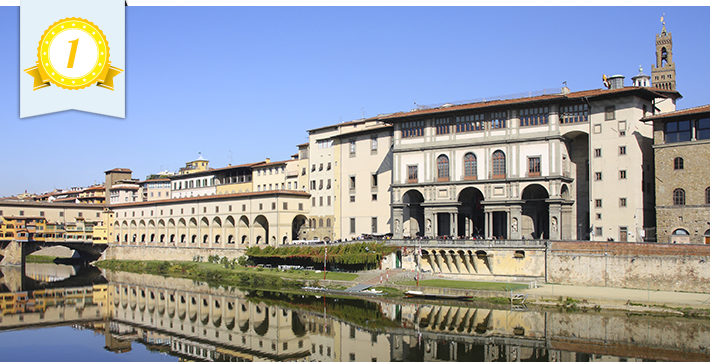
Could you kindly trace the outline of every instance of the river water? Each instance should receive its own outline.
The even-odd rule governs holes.
[[[568,312],[553,310],[531,310],[521,307],[499,309],[473,303],[433,304],[429,301],[393,301],[382,298],[356,299],[311,296],[274,291],[250,291],[182,279],[104,271],[92,267],[84,268],[43,264],[27,264],[24,278],[19,268],[2,268],[0,279],[0,355],[3,361],[297,361],[487,361],[505,362],[532,361],[570,362],[585,361],[710,361],[710,321],[670,317],[655,317],[606,312]]]

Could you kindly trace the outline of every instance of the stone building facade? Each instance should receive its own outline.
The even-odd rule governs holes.
[[[614,89],[571,92],[564,87],[560,93],[513,99],[454,105],[396,113],[382,119],[394,125],[392,200],[394,237],[476,237],[514,239],[531,238],[604,240],[610,237],[620,241],[642,241],[647,229],[654,226],[651,182],[652,178],[652,127],[640,120],[655,110],[662,99],[665,107],[674,109],[677,94],[646,87],[622,87]]]
[[[659,242],[670,243],[710,244],[710,166],[710,105],[697,107],[646,117],[645,121],[654,123],[654,152],[655,158],[657,238]]]

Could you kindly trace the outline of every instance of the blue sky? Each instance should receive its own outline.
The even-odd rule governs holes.
[[[308,129],[391,112],[410,110],[417,104],[438,104],[561,87],[564,80],[573,91],[602,88],[601,75],[624,74],[628,86],[641,65],[649,76],[655,59],[655,35],[661,31],[660,16],[665,13],[667,31],[672,32],[678,89],[684,97],[678,103],[678,109],[710,103],[707,87],[710,74],[706,59],[710,59],[709,7],[203,7],[126,7],[126,119],[120,119],[74,111],[19,119],[19,7],[0,7],[0,49],[12,49],[0,56],[0,117],[4,158],[0,179],[0,197],[24,192],[41,192],[104,181],[104,171],[117,167],[131,168],[135,179],[167,169],[173,171],[201,154],[215,167],[272,159],[282,160],[297,152],[295,145],[306,142]]]

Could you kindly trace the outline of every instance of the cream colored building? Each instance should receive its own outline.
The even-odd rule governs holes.
[[[641,241],[645,228],[653,227],[653,201],[652,128],[640,120],[646,114],[650,114],[659,99],[671,99],[664,103],[672,107],[679,93],[644,87],[623,87],[623,78],[617,77],[612,89],[571,92],[564,87],[560,93],[458,105],[447,104],[440,107],[401,112],[381,118],[394,125],[393,171],[392,194],[395,238],[422,236],[433,237],[452,236],[518,239],[524,238],[575,239]]]
[[[266,245],[289,244],[298,236],[309,212],[308,194],[300,191],[279,190],[222,195],[216,195],[116,205],[112,209],[115,214],[113,226],[114,235],[110,242],[125,245],[144,245],[171,248],[244,248],[256,245]]]
[[[215,181],[217,195],[222,195],[239,193],[250,192],[255,190],[253,183],[253,167],[257,166],[263,163],[262,160],[261,162],[251,163],[234,166],[230,165],[226,167],[213,170]]]
[[[171,184],[171,180],[165,176],[160,178],[155,178],[149,179],[139,182],[139,185],[141,185],[143,198],[142,197],[142,201],[152,201],[170,199]]]
[[[356,238],[364,234],[384,235],[391,232],[390,183],[391,183],[392,159],[391,145],[392,139],[392,127],[374,118],[355,122],[350,122],[342,125],[336,142],[340,148],[339,178],[341,187],[338,191],[340,202],[340,213],[338,217],[342,239],[348,239]]]
[[[308,159],[307,173],[308,179],[307,191],[311,196],[310,205],[311,211],[307,224],[306,239],[334,240],[339,238],[340,229],[336,221],[339,211],[338,189],[339,175],[336,169],[339,149],[335,138],[339,134],[340,124],[309,130]]]
[[[211,170],[187,173],[171,176],[171,199],[198,197],[203,196],[216,195],[216,190],[214,172]]]

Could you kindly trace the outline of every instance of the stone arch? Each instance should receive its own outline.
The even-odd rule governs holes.
[[[161,244],[165,242],[165,237],[167,233],[166,224],[165,226],[165,221],[161,219],[161,220],[158,221],[157,228],[158,240]]]
[[[409,190],[402,196],[402,202],[404,205],[403,209],[402,236],[408,237],[425,236],[424,223],[424,211],[421,205],[424,201],[424,198],[421,192],[417,190]],[[426,226],[427,230],[431,228],[431,221],[429,221]]]
[[[523,201],[521,217],[521,235],[527,238],[540,239],[545,238],[549,238],[549,226],[550,220],[549,211],[549,207],[546,201],[550,196],[546,188],[538,184],[531,184],[523,189],[521,199]]]
[[[228,244],[234,244],[236,241],[236,224],[234,219],[230,214],[225,220],[225,228],[224,230],[227,241],[225,242]]]
[[[213,218],[211,225],[211,232],[214,244],[219,244],[221,240],[220,241],[222,234],[222,223],[221,219],[217,216]]]
[[[202,217],[200,220],[200,242],[204,244],[208,243],[209,239],[210,227],[209,221],[206,217]]]
[[[484,208],[482,204],[484,197],[483,193],[476,187],[466,187],[458,194],[458,200],[460,204],[458,208],[458,236],[465,236],[485,237],[485,217]]]
[[[174,219],[170,218],[172,219],[169,219],[167,225],[168,229],[167,234],[169,234],[169,239],[168,239],[170,243],[175,243],[176,241],[176,227]]]
[[[130,238],[131,236],[130,242],[135,243],[136,243],[137,239],[137,233],[138,229],[137,224],[135,220],[132,220],[130,224],[129,230]]]
[[[188,233],[189,231],[187,227],[186,221],[184,218],[180,218],[178,221],[177,231],[179,243],[186,243],[187,241]]]
[[[269,223],[267,218],[263,215],[258,215],[254,220],[253,231],[254,229],[254,236],[256,240],[256,244],[264,242],[268,243],[269,239]]]
[[[296,215],[293,219],[291,223],[291,240],[300,240],[301,235],[305,235],[306,231],[305,232],[306,217],[301,214],[300,215]]]
[[[147,233],[149,236],[149,242],[155,242],[156,232],[156,226],[155,221],[151,219],[150,221],[149,219]]]
[[[237,227],[237,234],[239,238],[242,245],[250,243],[249,242],[249,227],[250,223],[248,218],[246,217],[248,216],[241,216],[239,219]]]

